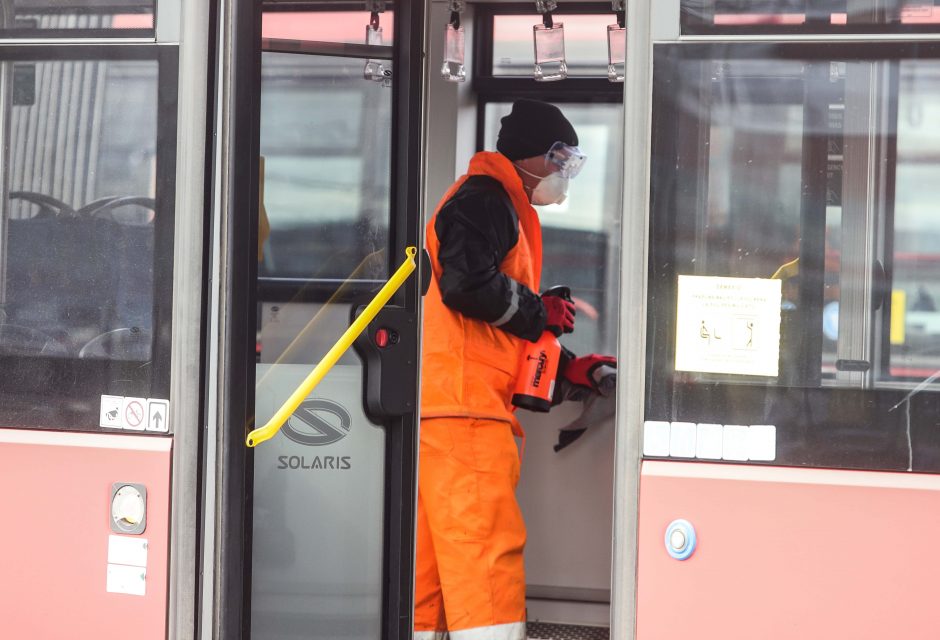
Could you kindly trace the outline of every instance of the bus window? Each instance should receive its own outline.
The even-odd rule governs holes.
[[[732,47],[714,45],[673,58],[676,83],[660,81],[654,118],[654,172],[650,267],[650,390],[647,409],[650,419],[715,424],[776,426],[778,463],[844,467],[936,470],[938,443],[911,429],[937,410],[936,384],[940,363],[940,330],[936,329],[940,239],[932,223],[936,190],[930,177],[937,168],[940,133],[930,116],[940,111],[940,68],[932,50],[925,59],[805,59],[795,54],[776,59],[762,56],[762,46]]]
[[[889,377],[924,379],[933,375],[940,367],[940,235],[936,223],[936,203],[940,201],[940,186],[933,178],[940,169],[940,128],[936,124],[940,115],[940,61],[910,60],[900,63],[899,92],[897,122],[897,182],[894,212],[893,275],[889,336],[890,364]]]
[[[262,278],[343,279],[349,276],[366,257],[387,247],[388,235],[390,169],[388,162],[392,89],[363,78],[364,59],[266,52],[262,56],[261,154],[265,157],[265,206],[272,230],[259,272]],[[359,278],[383,279],[387,271],[386,260],[369,261],[370,273],[357,272]]]
[[[614,14],[580,15],[571,15],[563,13],[554,13],[555,21],[563,24],[565,33],[565,50],[569,77],[589,76],[606,78],[608,54],[606,36],[607,26],[616,22]],[[511,15],[497,13],[485,27],[492,29],[492,75],[497,76],[533,76],[534,56],[532,26],[542,22],[542,17],[537,14]]]
[[[0,31],[10,32],[11,37],[27,37],[32,33],[46,37],[61,35],[68,37],[85,36],[103,36],[126,37],[133,35],[152,35],[154,27],[154,16],[155,0],[117,0],[113,2],[102,2],[98,0],[15,0],[3,3],[3,9],[0,13]]]
[[[168,354],[172,264],[172,191],[165,187],[167,157],[157,151],[160,136],[174,136],[172,114],[158,114],[159,61],[98,59],[17,61],[30,68],[32,100],[27,104],[7,101],[8,142],[4,155],[7,201],[0,206],[0,352],[4,374],[0,379],[0,426],[90,429],[99,428],[101,395],[166,398],[168,393]]]
[[[370,20],[370,13],[360,11],[319,11],[315,16],[309,12],[290,11],[291,5],[288,3],[282,6],[276,5],[266,5],[262,17],[262,39],[292,40],[303,42],[365,44],[365,28]],[[382,45],[388,46],[393,44],[394,26],[394,13],[390,4],[380,15],[380,26],[382,30]]]
[[[932,0],[915,0],[886,3],[847,3],[843,0],[681,0],[683,33],[776,33],[797,32],[836,33],[850,31],[911,31],[934,28],[940,23],[940,10]]]

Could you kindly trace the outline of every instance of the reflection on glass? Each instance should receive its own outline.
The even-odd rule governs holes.
[[[616,347],[620,228],[620,212],[622,177],[622,106],[618,104],[586,104],[567,103],[559,105],[578,133],[579,146],[589,157],[578,177],[570,182],[567,200],[561,204],[537,207],[542,226],[543,244],[542,290],[554,285],[568,285],[579,302],[576,331],[563,339],[564,344],[577,353],[615,353]],[[510,112],[512,103],[487,103],[485,114],[486,149],[495,149],[501,118]]]
[[[682,20],[684,28],[701,28],[717,30],[731,30],[752,27],[771,29],[813,28],[822,30],[839,31],[851,30],[852,26],[869,27],[876,25],[901,28],[940,24],[940,7],[936,6],[934,0],[900,0],[896,2],[848,3],[844,0],[682,0]]]
[[[262,17],[262,37],[310,42],[321,42],[363,44],[364,27],[370,23],[370,13],[366,11],[265,11]],[[394,12],[390,10],[380,13],[380,22],[383,32],[383,45],[393,45],[394,23]]]
[[[262,54],[261,154],[265,157],[265,206],[272,230],[259,272],[264,277],[316,279],[349,277],[366,257],[387,247],[388,237],[390,166],[391,92],[380,84],[363,79],[361,59],[275,53]],[[366,279],[383,279],[388,271],[384,261],[368,261],[369,268],[357,276]]]
[[[24,33],[39,30],[46,36],[55,31],[66,31],[71,36],[78,30],[117,31],[116,35],[125,36],[128,30],[141,30],[152,31],[154,27],[154,16],[155,0],[76,0],[69,2],[49,0],[4,0],[0,9],[0,31],[7,30]]]
[[[889,328],[891,351],[891,375],[918,378],[933,375],[940,366],[940,243],[940,228],[937,224],[937,204],[940,200],[940,184],[935,178],[940,168],[940,82],[940,61],[906,61],[900,65],[899,95],[897,113],[897,181],[894,217],[893,269],[891,321]]]
[[[102,394],[156,397],[153,385],[169,382],[152,380],[151,368],[156,284],[165,292],[167,283],[155,283],[157,102],[157,63],[153,61],[43,61],[6,64],[15,85],[8,101],[9,144],[5,152],[8,200],[0,209],[0,358],[4,373],[0,380],[0,424],[88,429],[99,425],[98,400]]]

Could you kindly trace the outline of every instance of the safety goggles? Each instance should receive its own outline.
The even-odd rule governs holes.
[[[571,179],[577,176],[586,160],[586,155],[577,147],[568,145],[560,141],[553,144],[545,156],[547,166],[555,165],[559,167],[558,172],[565,178]]]

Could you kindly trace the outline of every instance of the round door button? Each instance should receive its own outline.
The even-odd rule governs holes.
[[[664,541],[667,553],[673,558],[681,561],[687,559],[694,553],[697,543],[695,530],[693,526],[689,521],[682,519],[676,519],[667,526],[664,538]]]
[[[684,532],[679,529],[675,529],[670,536],[670,546],[676,551],[681,552],[685,548],[687,540]]]

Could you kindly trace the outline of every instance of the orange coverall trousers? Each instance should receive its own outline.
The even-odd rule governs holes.
[[[418,500],[415,617],[415,640],[525,640],[525,583],[523,553],[526,537],[525,526],[515,495],[520,466],[518,449],[509,422],[469,418],[434,418],[421,421]]]

